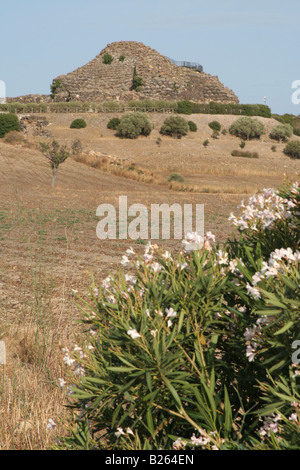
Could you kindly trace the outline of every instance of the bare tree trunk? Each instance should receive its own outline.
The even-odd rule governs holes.
[[[56,179],[57,173],[57,168],[53,168],[52,171],[52,188],[56,187],[55,186]]]

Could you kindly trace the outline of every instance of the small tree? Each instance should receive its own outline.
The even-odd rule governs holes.
[[[192,132],[197,132],[197,127],[196,123],[192,121],[188,121],[189,130]]]
[[[253,139],[259,139],[265,132],[265,128],[262,122],[261,123],[258,119],[254,119],[249,117],[241,117],[232,123],[229,130],[230,134],[239,137],[244,140]]]
[[[57,89],[61,87],[61,80],[59,79],[55,79],[57,80],[54,80],[50,86],[51,94],[52,95],[50,95],[52,99],[54,99],[56,91],[57,91]]]
[[[214,131],[220,132],[221,130],[221,124],[217,121],[216,120],[211,122],[207,125]]]
[[[7,134],[12,131],[19,131],[19,123],[18,116],[12,113],[7,113],[3,114],[0,114],[0,138],[2,138]]]
[[[289,124],[281,124],[276,126],[272,129],[270,134],[270,138],[279,142],[281,142],[279,141],[285,142],[292,136],[293,132],[293,127]]]
[[[54,188],[58,169],[59,165],[63,163],[70,155],[65,146],[60,146],[56,140],[53,140],[51,144],[41,142],[39,148],[42,153],[48,160],[52,169],[52,188]]]
[[[180,138],[185,135],[189,133],[189,128],[188,121],[182,117],[178,116],[171,116],[167,118],[166,118],[159,132],[163,135],[167,135],[171,136],[175,138]]]
[[[290,141],[289,141],[284,149],[284,153],[292,158],[299,159],[300,159],[300,141],[292,140]]]
[[[119,124],[117,128],[117,135],[120,137],[134,139],[140,135],[149,136],[154,126],[145,113],[137,112],[135,113],[131,113],[124,115]]]
[[[86,127],[87,125],[84,119],[79,118],[74,120],[73,120],[70,126],[71,129],[81,129]]]
[[[117,129],[119,125],[121,120],[119,119],[121,118],[115,117],[113,118],[111,118],[107,125],[107,127],[108,129],[117,130]]]

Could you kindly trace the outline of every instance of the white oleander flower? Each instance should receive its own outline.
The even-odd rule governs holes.
[[[127,332],[127,333],[132,339],[136,339],[142,336],[134,329],[129,329]]]

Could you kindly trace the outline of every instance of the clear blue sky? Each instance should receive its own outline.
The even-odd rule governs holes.
[[[48,2],[38,0],[2,0],[0,7],[1,22],[0,31],[1,57],[0,68],[0,80],[5,81],[8,97],[32,93],[49,94],[51,80],[58,75],[67,73],[93,59],[108,43],[123,40],[139,41],[176,60],[194,61],[203,64],[205,72],[215,75],[238,95],[241,103],[262,103],[265,95],[272,112],[300,114],[300,106],[292,103],[292,82],[300,79],[299,54],[300,20],[300,4],[299,0],[157,0],[54,0]]]

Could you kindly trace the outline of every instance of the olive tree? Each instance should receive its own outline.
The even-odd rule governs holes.
[[[63,163],[70,155],[70,154],[65,145],[61,146],[56,140],[52,140],[52,144],[48,143],[41,142],[39,148],[42,153],[48,160],[52,169],[52,188],[54,188],[58,169],[59,165]]]

